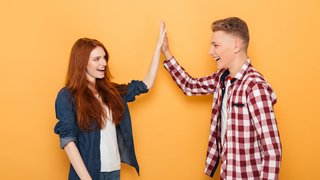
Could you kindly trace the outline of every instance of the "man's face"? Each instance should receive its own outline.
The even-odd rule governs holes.
[[[225,33],[224,31],[215,31],[212,36],[211,45],[210,52],[209,50],[209,55],[215,59],[217,64],[217,68],[220,69],[225,69],[230,68],[233,62],[235,53],[236,39],[233,35]]]

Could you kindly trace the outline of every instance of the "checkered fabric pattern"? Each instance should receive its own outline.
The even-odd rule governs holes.
[[[273,110],[273,106],[276,102],[276,96],[271,88],[262,75],[253,68],[249,59],[245,63],[235,77],[235,80],[228,89],[228,97],[227,104],[228,118],[225,138],[223,144],[220,143],[220,112],[222,101],[222,94],[223,82],[222,77],[228,78],[229,74],[228,70],[223,69],[211,75],[200,78],[193,78],[182,68],[174,58],[164,61],[164,66],[170,74],[175,82],[187,96],[212,94],[214,98],[213,101],[211,122],[207,155],[205,166],[205,173],[209,176],[213,176],[216,168],[219,162],[219,158],[221,158],[221,162],[220,179],[278,179],[281,159],[281,144],[275,116]]]

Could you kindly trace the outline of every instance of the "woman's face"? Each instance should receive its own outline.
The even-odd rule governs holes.
[[[105,58],[106,54],[103,48],[99,46],[97,47],[91,51],[88,63],[86,69],[86,71],[87,79],[92,82],[95,82],[96,79],[101,79],[105,77],[105,73],[107,62]]]

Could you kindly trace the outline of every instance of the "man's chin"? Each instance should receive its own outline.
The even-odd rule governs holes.
[[[216,66],[218,70],[224,69],[218,64],[218,61]]]

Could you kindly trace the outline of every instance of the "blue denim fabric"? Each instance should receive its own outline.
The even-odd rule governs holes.
[[[76,106],[73,98],[70,92],[66,88],[62,88],[58,94],[56,99],[55,108],[58,121],[53,131],[60,136],[60,147],[63,148],[68,142],[74,141],[79,151],[89,173],[94,180],[98,178],[101,169],[100,150],[100,130],[96,130],[88,132],[84,132],[79,129],[77,123]],[[116,126],[118,144],[121,161],[134,167],[139,175],[139,168],[136,157],[134,147],[130,114],[127,103],[135,100],[135,96],[148,92],[147,86],[141,81],[137,81],[133,80],[128,85],[128,90],[127,94],[123,96],[123,101],[125,109],[124,117],[121,123]],[[69,180],[78,180],[79,178],[71,164],[70,163]]]
[[[120,180],[120,170],[116,170],[118,171],[106,172],[101,172],[99,175],[98,180]]]

